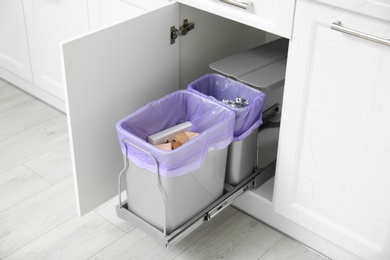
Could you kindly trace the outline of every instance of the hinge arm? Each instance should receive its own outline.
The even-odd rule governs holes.
[[[182,36],[187,35],[190,30],[194,29],[194,23],[189,23],[187,19],[183,20],[183,25],[178,29],[175,28],[175,26],[172,26],[171,29],[171,44],[174,44],[176,39],[179,37],[177,36]]]

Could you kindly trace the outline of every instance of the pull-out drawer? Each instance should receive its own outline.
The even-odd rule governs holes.
[[[368,0],[346,0],[342,1],[336,0],[315,0],[328,5],[334,6],[350,11],[362,14],[376,18],[382,19],[386,21],[390,21],[390,2],[387,0],[374,0],[376,1]]]
[[[178,2],[230,19],[283,37],[287,38],[291,38],[295,1],[293,0],[222,0],[205,0],[201,1],[197,0],[178,0]]]

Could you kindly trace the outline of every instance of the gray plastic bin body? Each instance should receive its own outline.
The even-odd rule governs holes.
[[[225,182],[229,184],[234,186],[238,184],[251,174],[252,174],[257,161],[257,140],[258,132],[254,130],[251,134],[242,140],[233,142],[229,145],[228,150],[227,168]]]
[[[165,222],[167,234],[175,230],[222,196],[226,169],[227,149],[233,138],[235,116],[233,112],[225,107],[191,92],[183,90],[178,90],[144,106],[118,122],[116,127],[122,151],[126,156],[130,165],[126,174],[127,203],[129,211],[136,215],[148,223],[163,231]],[[200,134],[178,148],[170,151],[163,150],[146,141],[149,136],[178,125],[184,122],[191,122],[192,126],[191,131]],[[160,187],[165,192],[161,193]],[[164,197],[166,203],[164,208]]]
[[[201,167],[194,171],[180,176],[170,177],[160,176],[162,187],[166,196],[166,212],[167,234],[171,233],[215,201],[223,194],[227,155],[227,148],[220,150],[212,150],[208,152],[204,161]],[[126,177],[127,198],[128,208],[131,212],[162,231],[164,226],[164,204],[161,193],[158,186],[156,174],[137,166],[129,160],[129,166]]]

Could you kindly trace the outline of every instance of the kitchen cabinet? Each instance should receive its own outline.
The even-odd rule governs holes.
[[[0,39],[0,77],[38,98],[60,110],[65,112],[64,89],[64,84],[62,76],[62,69],[59,43],[64,40],[89,31],[87,3],[84,1],[48,1],[44,0],[22,1],[24,0],[10,1],[7,0],[0,3],[0,31],[5,36]]]
[[[258,190],[249,192],[238,201],[236,206],[324,254],[335,259],[389,259],[390,253],[386,246],[390,241],[389,170],[389,123],[386,119],[390,108],[387,101],[389,97],[389,47],[345,34],[330,28],[335,21],[340,20],[342,25],[382,37],[388,37],[389,20],[366,13],[348,11],[349,6],[337,6],[335,1],[320,1],[298,0],[295,16],[293,34],[291,34],[294,1],[273,1],[272,6],[283,12],[289,11],[282,20],[278,15],[268,19],[262,13],[272,14],[256,7],[248,12],[217,1],[180,0],[111,26],[63,44],[64,68],[67,82],[66,97],[79,214],[83,215],[117,193],[117,179],[123,164],[115,127],[117,121],[149,102],[180,88],[184,88],[192,81],[210,71],[208,63],[267,42],[267,32],[290,39],[279,141],[271,153],[277,153],[276,177]],[[184,19],[195,23],[195,28],[171,45],[169,35],[172,26],[179,27]],[[278,133],[272,133],[270,137],[278,139]],[[372,6],[379,2],[369,1]]]
[[[297,4],[294,25],[293,39],[290,44],[289,57],[283,103],[284,109],[282,114],[276,176],[275,181],[274,206],[277,213],[347,250],[356,256],[365,259],[390,259],[390,175],[390,122],[389,118],[390,110],[390,46],[364,39],[331,29],[331,25],[346,28],[385,39],[390,37],[390,9],[375,1],[346,1],[342,3],[335,1],[317,1],[299,0]],[[366,8],[346,10],[352,5]],[[387,17],[381,17],[383,9],[387,9]],[[340,4],[343,9],[333,7]],[[374,15],[377,8],[378,18]]]
[[[29,46],[33,73],[33,81],[35,85],[59,99],[64,100],[64,83],[62,77],[61,58],[59,48],[60,42],[75,36],[88,32],[88,13],[86,1],[70,0],[53,1],[37,0],[28,0],[23,1],[27,32]]]
[[[4,67],[11,73],[13,73],[22,78],[29,81],[32,81],[32,77],[29,52],[26,32],[22,1],[20,0],[6,0],[1,2],[0,15],[0,33],[2,36],[0,39],[0,67]]]
[[[129,20],[63,44],[64,65],[67,85],[68,120],[72,145],[74,168],[78,195],[79,213],[84,214],[115,195],[117,191],[117,178],[123,164],[115,127],[116,122],[133,112],[147,103],[180,88],[184,88],[193,80],[211,71],[207,65],[212,62],[242,50],[251,48],[265,42],[265,32],[197,9],[176,3],[170,3],[165,6]],[[170,43],[171,26],[179,27],[184,19],[195,23],[195,28],[186,35],[178,38],[175,44]]]

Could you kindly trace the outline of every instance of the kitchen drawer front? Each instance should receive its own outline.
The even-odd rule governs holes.
[[[236,0],[232,0],[228,2],[252,2],[252,5],[247,10],[234,5],[218,0],[205,0],[201,1],[197,0],[178,0],[178,2],[196,8],[245,24],[286,38],[291,38],[295,1],[293,0],[254,0],[250,1]]]
[[[386,21],[390,21],[390,0],[342,0],[344,1],[336,0],[314,0],[328,5],[334,6],[354,12],[381,19]]]

